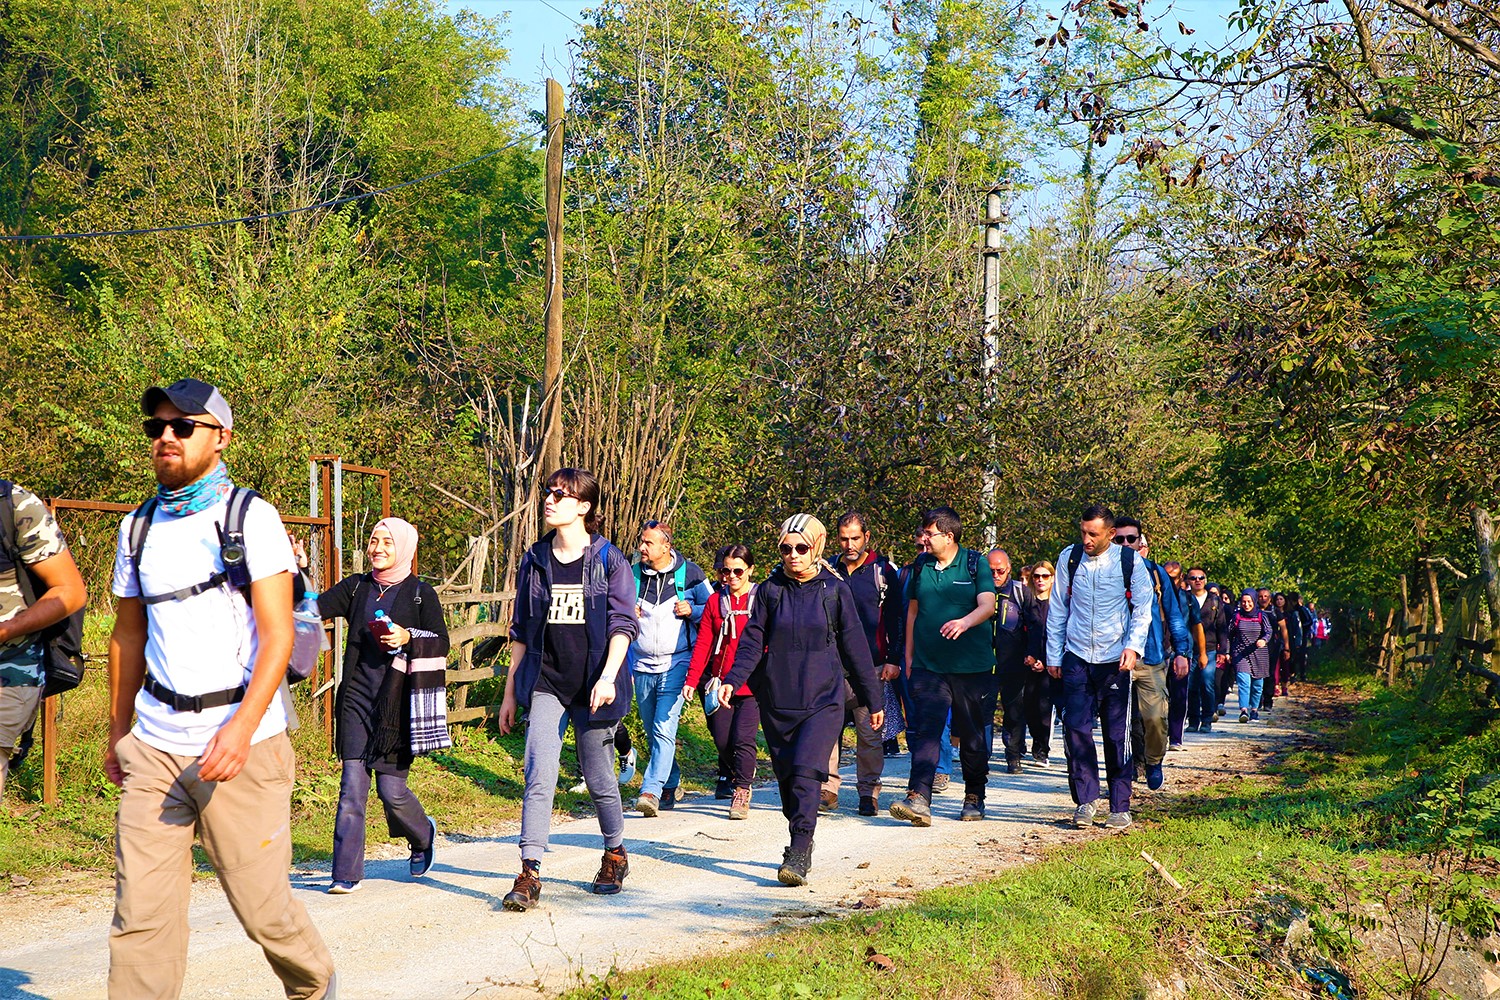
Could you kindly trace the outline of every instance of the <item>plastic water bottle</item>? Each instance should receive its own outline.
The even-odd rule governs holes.
[[[322,652],[330,648],[329,643],[318,607],[316,592],[307,591],[294,610],[294,645],[288,668],[288,681],[293,683],[305,679],[315,671],[320,660]]]

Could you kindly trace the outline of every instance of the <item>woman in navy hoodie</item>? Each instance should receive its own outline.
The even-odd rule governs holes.
[[[747,683],[760,707],[762,726],[792,840],[778,872],[778,881],[791,886],[805,885],[810,867],[822,782],[844,720],[844,683],[846,675],[860,705],[871,710],[870,726],[878,732],[883,724],[883,695],[851,591],[822,561],[827,530],[817,518],[806,514],[790,517],[780,528],[781,565],[758,587],[753,611],[740,638],[733,665],[719,690],[728,693]],[[732,696],[720,693],[726,709]]]
[[[562,468],[546,480],[544,522],[551,530],[526,552],[518,567],[511,638],[511,663],[499,716],[501,733],[509,733],[516,724],[518,706],[528,717],[524,762],[525,788],[520,839],[522,869],[502,903],[507,910],[525,911],[539,900],[541,857],[547,846],[563,737],[571,722],[581,769],[598,817],[605,848],[601,866],[590,889],[597,894],[618,894],[629,868],[623,841],[623,811],[615,769],[614,733],[631,704],[632,680],[625,664],[627,649],[638,632],[633,574],[625,555],[599,534],[601,496],[598,480],[586,470]]]

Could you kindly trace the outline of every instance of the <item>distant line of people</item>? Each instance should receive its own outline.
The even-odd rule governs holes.
[[[500,731],[526,726],[519,871],[502,905],[521,912],[537,905],[567,730],[599,823],[604,852],[589,891],[616,895],[630,872],[621,788],[645,754],[634,812],[653,818],[682,797],[676,743],[683,706],[700,700],[719,757],[715,793],[736,821],[751,813],[758,736],[763,734],[789,833],[777,877],[787,886],[807,883],[820,813],[840,808],[839,750],[846,719],[854,724],[857,814],[880,815],[885,761],[910,751],[907,785],[887,801],[888,815],[920,827],[933,823],[932,799],[948,786],[956,743],[964,822],[984,820],[996,727],[1007,774],[1052,765],[1056,716],[1077,825],[1091,825],[1102,792],[1111,829],[1129,828],[1133,783],[1162,788],[1166,756],[1190,733],[1212,733],[1233,681],[1242,723],[1254,720],[1305,675],[1308,648],[1327,637],[1327,624],[1294,595],[1244,589],[1236,601],[1201,568],[1153,562],[1141,523],[1094,504],[1081,511],[1078,541],[1014,574],[1009,551],[965,547],[962,518],[946,505],[923,512],[913,538],[918,554],[901,567],[876,549],[866,514],[852,510],[835,521],[835,559],[824,522],[804,511],[780,523],[772,571],[760,582],[751,545],[734,541],[716,550],[716,584],[674,548],[667,523],[647,521],[633,561],[601,535],[604,490],[589,471],[563,467],[545,480],[542,537],[519,560]],[[382,518],[366,544],[369,568],[316,595],[299,573],[307,556],[286,534],[272,505],[232,481],[222,455],[233,439],[233,411],[215,386],[190,378],[146,390],[141,403],[158,492],[120,522],[112,586],[118,605],[109,649],[110,715],[104,770],[121,789],[108,992],[115,997],[176,996],[185,976],[192,842],[199,838],[243,927],[264,952],[288,997],[309,1000],[337,995],[332,955],[290,889],[292,757],[287,686],[303,617],[349,624],[334,712],[341,776],[329,893],[356,892],[364,877],[365,813],[372,782],[392,835],[408,841],[413,879],[434,866],[438,827],[406,782],[414,757],[448,745],[444,672],[449,639],[437,593],[414,575],[418,530],[401,518]],[[45,631],[82,607],[86,593],[55,521],[35,496],[8,484],[0,493],[13,512],[0,557],[0,789],[47,681]],[[647,744],[627,749],[623,720],[635,706]],[[1102,728],[1103,776],[1092,733]]]

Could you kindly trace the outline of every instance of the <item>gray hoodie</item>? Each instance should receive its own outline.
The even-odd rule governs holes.
[[[694,630],[712,593],[702,569],[673,550],[671,567],[661,573],[638,562],[633,569],[639,581],[637,585],[637,611],[641,630],[630,648],[631,669],[638,673],[664,673],[678,664],[685,668],[690,662]],[[682,570],[682,598],[692,605],[691,617],[686,620],[677,618],[672,611],[678,598],[677,577],[679,566]]]

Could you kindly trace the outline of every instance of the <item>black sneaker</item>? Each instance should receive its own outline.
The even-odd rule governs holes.
[[[960,821],[979,821],[984,819],[984,802],[977,794],[965,794],[960,816]]]
[[[604,850],[600,868],[589,890],[596,894],[607,895],[616,894],[621,891],[624,878],[628,875],[629,867],[627,852],[623,845],[614,850]]]
[[[804,886],[807,882],[807,876],[811,868],[812,844],[803,850],[789,847],[784,850],[783,862],[778,871],[778,880],[783,884],[789,886]]]
[[[930,827],[932,822],[932,816],[929,803],[917,793],[910,793],[903,799],[897,799],[890,805],[889,810],[890,815],[896,818],[908,821],[914,826],[921,827]]]
[[[724,800],[731,799],[733,794],[733,787],[731,778],[721,776],[717,778],[715,788],[715,800]]]
[[[883,741],[883,753],[885,758],[892,758],[901,756],[903,752],[896,737]]]
[[[878,797],[871,795],[869,796],[859,796],[858,815],[870,817],[878,814]]]
[[[669,788],[664,788],[659,800],[659,806],[660,810],[672,810],[677,802],[678,788],[676,786]]]
[[[503,897],[502,904],[505,909],[516,912],[523,912],[531,909],[537,904],[541,892],[540,871],[540,863],[535,861],[523,861],[522,870],[515,879],[512,890]]]
[[[434,862],[437,830],[435,822],[432,817],[426,816],[430,829],[430,836],[428,848],[422,849],[413,848],[410,855],[409,871],[412,877],[417,878],[424,876],[431,868]]]
[[[1007,760],[1006,769],[1008,774],[1018,774],[1022,773],[1022,765],[1020,759],[1011,758]]]

